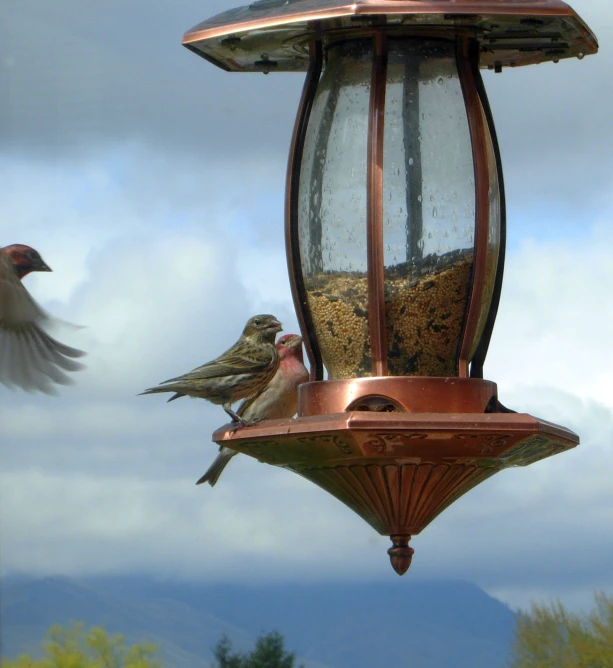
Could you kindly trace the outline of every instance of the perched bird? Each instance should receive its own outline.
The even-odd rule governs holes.
[[[264,314],[252,317],[247,322],[240,338],[233,346],[216,359],[181,376],[167,380],[156,387],[147,389],[142,394],[169,392],[174,393],[169,402],[186,395],[205,399],[214,404],[221,405],[230,417],[241,426],[248,425],[247,421],[237,415],[231,407],[234,402],[258,394],[268,383],[275,373],[279,364],[279,359],[274,342],[276,333],[282,330],[282,325],[273,315]]]
[[[85,354],[81,351],[65,345],[54,339],[44,330],[54,321],[32,298],[20,280],[33,271],[52,271],[36,250],[19,243],[0,248],[0,382],[8,387],[16,386],[28,391],[54,392],[53,383],[68,384],[73,382],[63,371],[76,371],[84,366],[73,360]]]
[[[302,339],[299,335],[287,334],[278,339],[276,346],[280,361],[276,374],[261,393],[245,400],[238,408],[237,414],[245,420],[252,424],[263,419],[273,419],[290,418],[294,416],[297,410],[298,398],[298,386],[308,381],[309,374],[303,363]],[[218,455],[204,475],[195,484],[201,484],[207,482],[214,486],[225,467],[237,452],[228,447],[222,446]]]

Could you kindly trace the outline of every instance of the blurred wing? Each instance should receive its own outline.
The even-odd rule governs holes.
[[[40,324],[50,319],[29,294],[6,260],[0,256],[0,383],[10,387],[16,386],[29,391],[39,390],[48,393],[53,393],[53,383],[68,384],[72,381],[63,371],[74,371],[83,367],[73,359],[82,356],[83,352],[62,344],[45,332]]]

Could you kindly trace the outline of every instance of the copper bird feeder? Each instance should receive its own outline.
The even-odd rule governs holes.
[[[226,427],[215,431],[214,440],[267,463],[285,467],[314,482],[347,505],[394,544],[388,551],[394,569],[401,575],[408,569],[414,551],[407,543],[458,497],[505,467],[524,466],[578,445],[579,437],[563,427],[505,409],[498,401],[496,384],[483,379],[483,368],[501,292],[505,243],[505,206],[502,170],[494,126],[479,68],[495,70],[596,53],[597,41],[580,17],[561,0],[361,0],[348,4],[334,0],[259,0],[248,6],[227,11],[193,28],[184,36],[183,45],[224,70],[249,72],[308,71],[291,144],[286,191],[286,237],[290,282],[311,368],[310,382],[300,386],[298,418],[276,420],[233,432]]]

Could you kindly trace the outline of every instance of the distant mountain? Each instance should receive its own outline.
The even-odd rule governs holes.
[[[150,599],[114,595],[106,592],[104,585],[94,586],[65,578],[44,578],[46,579],[12,583],[8,581],[2,586],[2,657],[14,657],[24,652],[35,653],[40,646],[42,639],[52,624],[66,625],[71,620],[83,621],[90,625],[104,625],[109,632],[124,634],[130,642],[139,642],[146,638],[163,647],[164,660],[170,668],[209,668],[210,648],[215,646],[221,633],[225,633],[239,644],[250,645],[252,637],[202,609],[193,609],[177,600],[154,597]]]
[[[146,639],[160,644],[167,668],[208,668],[213,657],[211,651],[223,632],[230,637],[236,649],[250,650],[259,634],[277,629],[285,638],[287,649],[295,652],[306,668],[375,668],[386,665],[415,668],[503,668],[509,653],[509,641],[515,616],[510,609],[472,584],[462,582],[322,583],[269,584],[256,586],[158,581],[142,577],[112,577],[81,580],[56,577],[40,579],[5,580],[2,589],[2,657],[13,657],[24,652],[35,653],[50,624],[79,620],[91,625],[104,625],[109,632],[124,634],[130,643]]]

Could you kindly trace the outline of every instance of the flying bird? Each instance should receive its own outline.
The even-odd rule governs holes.
[[[22,279],[32,271],[52,271],[37,251],[26,245],[14,244],[0,248],[0,382],[9,388],[18,387],[27,391],[39,391],[51,394],[55,392],[53,383],[67,385],[73,381],[63,372],[80,370],[84,366],[74,360],[86,353],[61,343],[49,335],[45,330],[54,320],[35,301],[22,283]]]
[[[169,392],[174,393],[169,402],[184,396],[203,398],[217,405],[221,405],[232,420],[243,427],[249,423],[230,408],[234,402],[256,395],[263,390],[274,375],[279,364],[279,359],[274,342],[276,334],[282,330],[282,325],[274,316],[267,314],[253,316],[248,320],[238,341],[219,357],[181,376],[164,381],[159,386],[147,389],[142,394]]]
[[[303,363],[302,339],[299,335],[287,334],[278,339],[276,346],[280,362],[276,374],[261,393],[245,400],[239,407],[237,411],[237,415],[251,424],[264,419],[275,419],[290,418],[295,415],[298,405],[298,386],[308,381],[309,374]],[[208,483],[214,486],[222,472],[232,458],[237,452],[228,447],[222,446],[218,455],[204,475],[198,480],[196,484]]]

